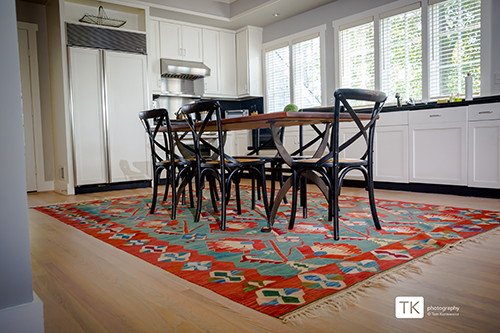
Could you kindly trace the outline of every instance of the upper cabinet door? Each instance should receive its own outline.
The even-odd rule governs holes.
[[[221,63],[220,72],[220,88],[221,94],[229,96],[237,96],[236,65],[236,45],[235,33],[220,31],[220,65]]]
[[[182,60],[183,56],[182,42],[181,35],[181,27],[180,25],[164,22],[160,22],[160,54],[161,58],[165,58]]]
[[[149,81],[151,92],[159,93],[161,90],[161,84],[160,61],[160,49],[159,26],[160,21],[151,20],[148,35],[148,57],[149,77]]]
[[[236,33],[237,58],[237,94],[240,96],[245,95],[249,95],[248,78],[248,32],[247,30]]]
[[[182,26],[182,51],[183,55],[182,59],[188,61],[195,61],[200,62],[203,60],[202,45],[202,29],[189,26]]]
[[[236,57],[237,65],[237,91],[239,97],[254,96],[262,96],[262,86],[261,82],[262,78],[261,73],[262,68],[261,59],[262,37],[262,29],[255,27],[246,27],[246,28],[237,32],[236,37],[236,45],[237,53]]]
[[[203,58],[202,47],[202,29],[194,27],[181,25],[167,22],[160,22],[160,54],[161,58],[165,58],[172,59],[201,62]]]
[[[211,95],[212,94],[220,94],[219,73],[220,75],[219,66],[219,59],[220,61],[219,52],[219,32],[215,30],[207,29],[203,29],[203,63],[210,68],[211,71],[210,76],[204,77],[205,89],[205,94]]]

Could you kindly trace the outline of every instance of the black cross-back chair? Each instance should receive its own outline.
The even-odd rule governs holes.
[[[151,215],[155,213],[160,177],[164,170],[166,173],[166,186],[163,201],[167,199],[170,186],[172,189],[172,207],[171,218],[175,220],[178,201],[177,194],[177,186],[183,178],[192,179],[192,162],[191,162],[176,154],[174,148],[174,143],[168,111],[164,108],[139,112],[139,116],[148,135],[152,159],[153,175],[153,196],[150,211]],[[192,192],[192,186],[189,181],[190,202],[192,207],[194,207],[194,202]],[[159,131],[164,125],[167,130],[161,132]],[[163,142],[158,141],[159,134],[160,132]]]
[[[277,149],[273,137],[272,137],[261,143],[259,139],[256,147],[246,155],[264,160],[270,166],[266,167],[266,171],[271,173],[270,206],[273,206],[275,198],[275,184],[277,180],[280,184],[280,188],[283,187],[284,181],[284,173],[288,174],[292,171],[289,169],[284,167],[285,161],[278,152],[273,156],[264,156],[259,154],[260,150],[267,149]],[[295,159],[301,159],[305,158],[302,153],[319,141],[324,139],[323,138],[328,131],[319,129],[314,123],[309,126],[316,132],[317,136],[313,139],[302,145],[302,134],[300,135],[301,139],[301,146],[290,154],[291,157]],[[307,194],[305,190],[301,192],[301,204],[303,208],[303,214],[304,218],[307,218],[307,209],[306,200]],[[278,137],[282,146],[285,132],[285,127],[277,128],[278,132]],[[300,186],[306,188],[306,179],[303,179]],[[288,203],[286,195],[283,198],[284,203]],[[326,147],[329,147],[328,142]],[[260,193],[258,197],[260,200]]]
[[[246,170],[255,172],[260,176],[258,180],[260,184],[262,192],[266,194],[265,170],[264,168],[265,162],[254,158],[235,158],[224,153],[225,134],[222,128],[221,119],[222,121],[221,109],[219,103],[215,101],[202,101],[189,104],[181,107],[180,112],[185,115],[193,137],[193,146],[196,158],[195,167],[197,171],[195,174],[197,184],[202,184],[207,176],[211,174],[219,181],[221,208],[220,230],[225,230],[226,226],[226,209],[229,199],[230,189],[233,181],[236,185],[236,201],[238,213],[241,213],[241,206],[239,188],[239,180],[241,171]],[[194,222],[198,222],[200,218],[202,205],[202,186],[196,185],[198,200]],[[203,133],[209,131],[217,131],[217,138],[215,143],[205,139]],[[205,119],[201,122],[195,123],[190,115],[207,111]],[[266,213],[266,219],[269,215],[269,207],[267,199],[267,195],[263,195],[263,201]],[[210,154],[202,154],[201,149],[202,145],[210,150]],[[212,194],[212,203],[214,204],[214,197]],[[211,186],[211,190],[216,188]]]
[[[327,193],[323,192],[329,203],[328,220],[333,222],[334,239],[339,240],[339,209],[338,200],[343,181],[346,174],[353,170],[360,170],[364,176],[369,197],[370,207],[375,227],[380,231],[381,228],[376,209],[374,193],[373,176],[373,146],[376,121],[386,100],[386,94],[376,91],[361,89],[338,89],[335,94],[334,120],[331,137],[331,147],[330,152],[321,158],[303,159],[294,159],[292,165],[292,178],[295,185],[299,178],[307,171],[313,171],[321,175],[321,180],[328,189]],[[339,120],[341,112],[348,112],[357,126],[359,131],[341,145],[339,145]],[[354,100],[370,102],[374,103],[369,122],[363,124],[347,100]],[[366,145],[366,149],[360,159],[339,159],[339,153],[361,138]],[[293,187],[291,215],[289,229],[294,227],[297,204],[297,186]]]

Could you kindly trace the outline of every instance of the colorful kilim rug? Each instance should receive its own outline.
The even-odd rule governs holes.
[[[305,313],[318,306],[330,303],[341,293],[354,290],[364,282],[402,268],[413,260],[494,228],[500,224],[500,213],[411,203],[377,200],[377,206],[383,229],[379,231],[374,228],[367,199],[342,196],[340,201],[341,217],[341,241],[332,240],[331,224],[325,220],[327,213],[327,202],[320,194],[308,193],[309,216],[305,220],[299,215],[293,230],[287,229],[290,205],[282,204],[272,233],[260,233],[260,228],[266,225],[263,206],[258,203],[255,211],[250,209],[250,195],[248,187],[243,187],[242,200],[244,207],[241,215],[236,214],[234,200],[229,206],[227,230],[219,231],[217,221],[219,216],[213,212],[207,192],[201,222],[193,223],[194,209],[181,205],[176,220],[170,220],[170,202],[158,206],[156,214],[149,214],[151,196],[140,196],[40,207],[36,209],[107,243],[168,271],[181,278],[209,289],[234,301],[269,315],[287,320]]]

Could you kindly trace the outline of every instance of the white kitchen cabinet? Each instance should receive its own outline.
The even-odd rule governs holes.
[[[237,93],[237,84],[236,61],[236,40],[235,33],[233,32],[220,31],[220,65],[219,69],[220,77],[220,91],[221,95],[231,97],[236,97]]]
[[[262,63],[261,55],[262,39],[262,29],[257,27],[252,27],[248,26],[237,31],[236,36],[237,74],[237,92],[239,97],[252,96],[262,96],[262,77],[261,73]]]
[[[165,58],[189,61],[196,61],[201,62],[203,59],[202,34],[202,29],[197,27],[177,24],[175,23],[160,21],[160,54],[161,58]]]
[[[160,27],[159,29],[160,22],[156,20],[150,20],[149,26],[148,37],[148,65],[149,73],[148,71],[150,89],[152,93],[161,93],[161,81],[160,58]]]
[[[220,32],[216,30],[208,29],[203,29],[203,63],[210,68],[210,75],[204,78],[205,89],[204,90],[204,95],[207,96],[219,95],[221,93],[220,82],[220,36]]]
[[[236,62],[235,35],[234,33],[210,29],[203,29],[203,62],[210,68],[211,72],[210,76],[204,77],[205,89],[204,95],[212,97],[236,97]]]
[[[500,103],[494,103],[490,104],[469,105],[469,119],[468,128],[469,132],[468,149],[468,185],[473,187],[496,188],[500,188]]]
[[[400,111],[396,112],[387,112],[381,113],[375,128],[374,153],[374,180],[390,182],[405,183],[409,183],[409,171],[408,160],[409,156],[408,139],[408,111]]]
[[[457,107],[453,108],[443,108],[429,110],[413,111],[409,113],[409,142],[410,182],[450,185],[467,185],[467,107]]]
[[[150,179],[150,171],[145,132],[137,116],[139,111],[146,109],[148,105],[146,55],[92,49],[71,47],[69,51],[70,59],[70,84],[72,96],[73,146],[75,177],[75,186]]]
[[[231,156],[246,156],[248,152],[248,130],[242,130],[240,131],[233,131],[227,132],[226,143],[224,147],[224,152]]]

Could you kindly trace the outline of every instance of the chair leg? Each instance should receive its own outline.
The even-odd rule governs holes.
[[[257,188],[257,200],[261,200],[261,189],[258,185]]]
[[[176,217],[176,204],[177,200],[176,196],[177,196],[176,190],[175,177],[174,177],[171,184],[172,188],[172,208],[171,217],[173,221]]]
[[[275,195],[275,180],[276,182],[275,172],[271,171],[271,184],[270,194],[269,205],[272,206],[273,206]],[[273,164],[271,164],[271,170],[273,169]]]
[[[307,179],[304,177],[302,177],[301,188],[300,186],[301,196],[301,204],[303,211],[303,218],[307,218]]]
[[[297,182],[297,171],[293,169],[292,176],[292,185],[293,189],[292,194],[292,200],[291,213],[289,225],[288,230],[292,230],[294,226],[296,216],[297,204],[297,191],[298,193]]]
[[[334,240],[339,240],[339,199],[340,187],[337,170],[332,171],[334,172],[332,179],[333,190],[331,195],[332,199],[330,200],[331,202],[330,209],[334,210],[332,211],[334,212],[328,214],[332,214],[333,224],[333,230]]]
[[[240,187],[240,172],[237,173],[234,178],[235,180],[236,196],[237,214],[240,215],[242,214],[241,206]],[[229,203],[229,199],[228,197],[228,201]]]
[[[171,184],[172,180],[170,178],[169,172],[167,172],[165,188],[165,191],[162,202],[163,201],[166,201],[168,196],[169,188],[169,187]],[[158,180],[159,182],[160,177],[159,175]],[[174,191],[173,188],[172,191]]]
[[[198,174],[196,180],[197,178],[197,204],[194,222],[198,222],[200,221],[201,211],[203,199],[203,185],[202,183],[203,179],[203,175]]]
[[[191,208],[194,208],[193,190],[192,185],[192,176],[190,175],[188,175],[189,179],[188,188],[189,188],[189,192],[190,204]]]
[[[153,196],[151,204],[150,213],[150,214],[154,214],[155,212],[155,208],[157,199],[158,185],[158,180],[159,176],[158,174],[159,170],[161,173],[161,169],[157,170],[154,170],[153,181]]]
[[[369,179],[367,180],[369,197],[370,207],[374,223],[377,230],[381,230],[382,229],[380,224],[375,203],[373,179],[374,178],[368,177]]]
[[[251,172],[252,177],[252,181],[251,200],[251,209],[254,210],[255,208],[256,197],[255,192],[255,187],[256,185],[255,180],[256,182],[255,176],[255,172]]]
[[[220,226],[220,230],[224,231],[226,228],[226,218],[227,198],[226,194],[227,188],[226,179],[225,178],[224,171],[222,171],[221,174],[221,180],[220,184],[221,194],[221,213]],[[227,182],[228,183],[230,184],[230,182]]]
[[[281,171],[280,176],[280,188],[282,188],[284,183],[283,171],[282,173]],[[288,202],[286,195],[285,196],[283,200],[286,205]],[[282,165],[279,165],[280,168],[282,168]]]
[[[211,198],[212,205],[215,213],[218,213],[218,210],[216,196],[216,183],[214,177],[211,175],[209,178],[209,183]]]

